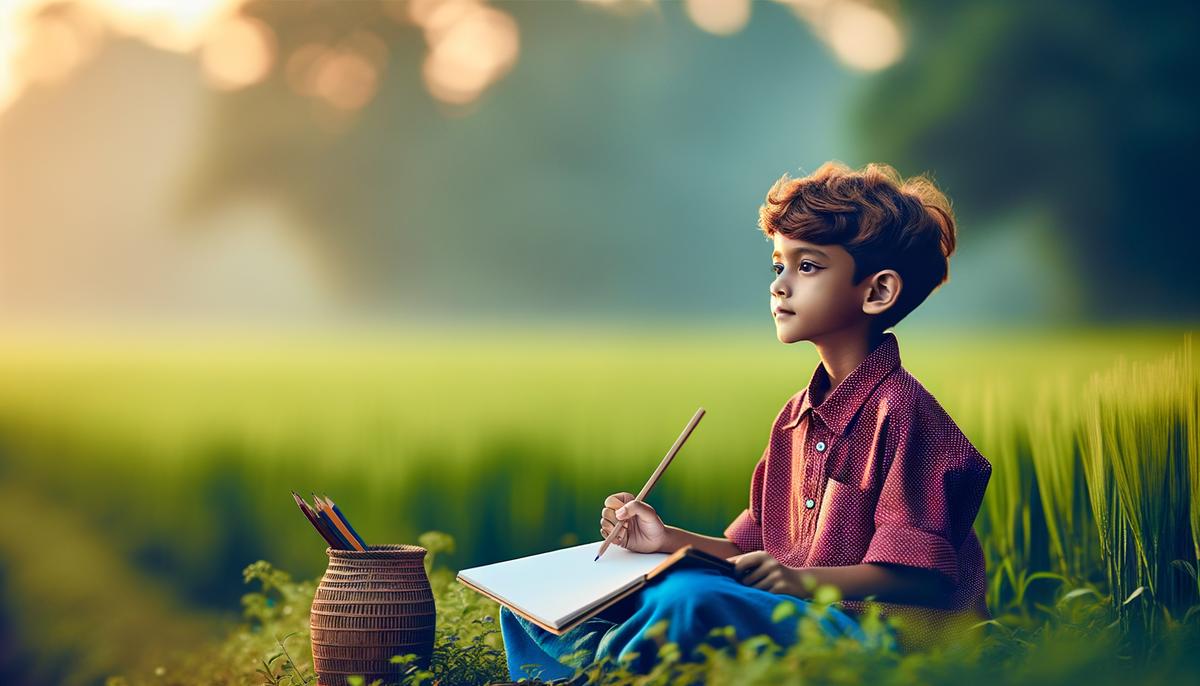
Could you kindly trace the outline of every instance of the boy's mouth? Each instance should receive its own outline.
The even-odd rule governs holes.
[[[781,307],[776,307],[774,311],[775,316],[777,317],[789,315],[794,315],[794,312]]]

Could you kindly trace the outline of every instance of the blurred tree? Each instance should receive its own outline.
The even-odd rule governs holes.
[[[1200,47],[1195,35],[1200,6],[1190,2],[1134,3],[1045,3],[1032,0],[952,3],[921,1],[904,3],[910,46],[906,59],[877,78],[856,117],[870,156],[891,160],[907,171],[933,170],[959,208],[980,219],[1031,206],[1048,211],[1071,255],[1092,317],[1192,319],[1200,314],[1200,299],[1188,289],[1200,240],[1189,199],[1194,189],[1191,163],[1197,148],[1197,92],[1194,79]]]
[[[420,28],[396,17],[392,3],[252,2],[245,11],[273,28],[279,60],[268,78],[254,87],[215,96],[209,126],[182,196],[184,210],[200,214],[239,194],[268,193],[294,212],[297,234],[321,256],[330,279],[352,302],[377,311],[441,315],[581,312],[739,314],[766,300],[770,245],[755,227],[757,208],[770,185],[782,172],[814,167],[845,150],[841,132],[852,89],[863,77],[847,73],[784,4],[757,4],[746,31],[716,38],[692,25],[678,2],[626,17],[585,3],[492,3],[520,26],[520,57],[515,66],[468,106],[451,108],[438,102],[423,79],[428,46]],[[365,32],[387,45],[375,96],[357,109],[340,110],[296,87],[305,52],[315,45],[344,50]],[[687,282],[688,298],[669,296]]]

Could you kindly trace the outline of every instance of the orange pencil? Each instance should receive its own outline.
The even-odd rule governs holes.
[[[314,494],[314,500],[320,508],[323,513],[325,513],[333,524],[350,545],[356,550],[361,551],[365,551],[365,547],[351,534],[342,520],[327,502]]]
[[[362,546],[362,549],[366,550],[366,543],[357,533],[347,518],[341,510],[328,496],[323,494],[322,496],[326,504],[329,508],[331,512],[344,527],[343,532],[348,531],[352,539]]]

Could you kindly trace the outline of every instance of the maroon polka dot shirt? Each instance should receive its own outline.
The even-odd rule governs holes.
[[[901,645],[912,648],[939,642],[952,628],[990,616],[985,601],[986,579],[983,552],[972,526],[992,470],[989,462],[978,452],[936,400],[901,364],[895,333],[887,332],[878,346],[816,407],[808,399],[825,395],[830,381],[822,362],[818,364],[807,387],[789,399],[774,421],[769,442],[752,475],[749,505],[728,526],[723,534],[743,551],[764,550],[788,567],[838,566],[877,562],[898,564],[938,571],[954,585],[944,610],[882,602],[883,614],[899,620]],[[843,610],[862,612],[863,602],[843,601]]]

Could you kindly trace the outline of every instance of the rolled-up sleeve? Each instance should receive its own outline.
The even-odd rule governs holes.
[[[932,570],[941,573],[957,586],[959,582],[958,548],[972,525],[981,503],[983,491],[990,473],[990,466],[958,432],[934,431],[925,432],[910,424],[899,431],[895,454],[882,483],[874,517],[875,530],[862,562],[890,563]]]
[[[750,493],[750,506],[742,511],[726,528],[723,535],[731,541],[743,552],[748,552],[763,549],[762,521],[762,506],[761,493],[768,451],[765,451],[756,466],[751,480]]]

